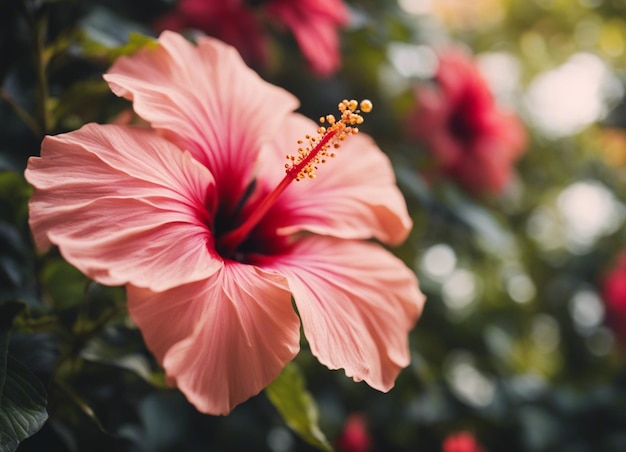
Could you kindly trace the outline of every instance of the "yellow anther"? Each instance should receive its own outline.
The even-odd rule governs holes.
[[[355,100],[348,100],[344,99],[338,104],[338,108],[341,113],[339,119],[330,114],[319,118],[320,126],[316,129],[317,136],[305,135],[305,139],[308,143],[307,147],[299,147],[296,156],[290,154],[286,156],[288,162],[285,166],[287,173],[297,181],[307,178],[312,179],[316,177],[315,172],[318,168],[318,165],[326,162],[327,158],[334,158],[336,153],[330,153],[328,149],[337,149],[347,136],[357,134],[360,130],[355,126],[363,123],[361,112],[365,113],[371,111],[372,103],[368,100],[364,100],[359,103]],[[303,144],[304,140],[298,140],[299,145]]]

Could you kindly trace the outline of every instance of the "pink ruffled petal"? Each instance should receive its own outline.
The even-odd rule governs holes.
[[[199,321],[205,307],[205,295],[207,291],[207,279],[175,287],[162,292],[157,292],[130,284],[126,286],[127,302],[129,313],[134,322],[140,329],[146,344],[160,364],[164,357],[172,346],[193,334],[195,326]]]
[[[261,226],[273,229],[279,229],[279,233],[287,235],[303,230],[341,238],[375,238],[389,244],[397,244],[405,240],[412,226],[403,196],[397,187],[392,167],[388,159],[369,136],[360,133],[348,138],[336,152],[337,156],[320,167],[315,180],[306,180],[292,183],[278,200],[267,217],[269,221]],[[265,190],[271,190],[284,175],[285,154],[292,154],[297,146],[296,142],[307,134],[314,134],[317,128],[316,124],[300,115],[294,114],[289,117],[280,141],[266,149],[259,172],[259,184],[266,184]]]
[[[120,285],[128,283],[159,290],[206,278],[222,267],[222,261],[213,251],[213,238],[207,225],[215,206],[214,181],[210,172],[187,153],[183,153],[171,143],[147,129],[122,126],[88,124],[76,132],[46,137],[42,145],[42,157],[30,158],[25,177],[36,188],[30,203],[30,223],[37,246],[44,251],[53,243],[59,246],[61,252],[68,261],[92,278],[106,285]]]
[[[286,276],[300,315],[304,330],[312,351],[321,363],[332,369],[345,368],[345,373],[356,381],[364,380],[371,386],[382,391],[387,391],[393,386],[400,369],[409,365],[408,334],[420,315],[425,299],[412,272],[398,259],[378,245],[359,241],[348,241],[326,237],[309,236],[296,243],[288,254],[272,258],[262,258],[261,265]]]
[[[226,261],[222,269],[206,281],[175,288],[160,294],[130,287],[128,293],[130,314],[141,330],[148,346],[162,363],[170,382],[178,387],[198,410],[212,414],[227,414],[238,404],[259,392],[276,378],[287,362],[291,361],[299,351],[300,323],[291,303],[291,297],[285,278],[250,265]]]
[[[298,106],[298,100],[283,89],[267,83],[245,65],[235,49],[217,40],[208,37],[200,38],[196,47],[177,34],[166,31],[160,36],[157,47],[143,49],[131,56],[119,58],[104,77],[115,94],[133,101],[133,108],[144,119],[183,149],[189,150],[196,159],[210,169],[219,188],[219,197],[225,207],[234,206],[249,182],[262,144],[274,137],[286,115]]]

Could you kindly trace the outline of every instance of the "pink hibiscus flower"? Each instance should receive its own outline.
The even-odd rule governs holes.
[[[606,314],[607,321],[615,333],[622,341],[626,341],[626,253],[622,253],[618,258],[615,265],[603,278],[601,286],[602,293],[605,304],[607,315]]]
[[[397,258],[369,238],[393,245],[405,240],[411,224],[402,195],[396,187],[390,162],[369,137],[354,133],[362,119],[354,102],[341,103],[342,118],[327,117],[325,128],[292,111],[299,105],[291,94],[265,82],[246,66],[233,48],[211,38],[200,38],[196,47],[174,32],[164,32],[156,46],[119,59],[105,76],[114,93],[132,101],[135,112],[152,127],[88,124],[74,132],[44,138],[41,157],[30,158],[25,178],[36,188],[30,203],[30,223],[37,246],[44,251],[54,243],[69,262],[103,285],[126,285],[129,313],[164,369],[169,383],[175,384],[200,411],[221,415],[263,389],[299,351],[300,321],[313,354],[330,369],[343,368],[347,375],[382,391],[390,390],[399,371],[409,363],[408,334],[419,317],[424,300],[414,274]],[[314,176],[313,169],[341,142],[336,158],[316,180],[290,181]],[[284,157],[300,145],[301,150],[285,162]],[[292,295],[299,315],[292,309]]]
[[[407,119],[408,133],[425,144],[443,172],[473,193],[499,193],[510,179],[514,162],[523,152],[526,140],[525,132],[517,116],[507,113],[497,106],[486,82],[469,56],[457,49],[448,49],[439,53],[439,67],[435,77],[438,86],[418,86],[414,92],[419,105]]]
[[[263,23],[272,21],[291,30],[301,50],[314,71],[319,75],[326,76],[335,72],[340,64],[339,41],[338,28],[346,25],[348,21],[348,9],[341,0],[272,0],[265,2],[256,10],[241,0],[178,0],[175,11],[157,22],[156,28],[160,30],[180,30],[184,28],[194,28],[205,32],[237,47],[247,61],[262,65],[266,64],[268,55],[268,43],[267,34],[263,27]]]

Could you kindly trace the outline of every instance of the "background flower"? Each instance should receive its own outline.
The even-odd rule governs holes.
[[[447,436],[442,445],[443,452],[484,452],[484,450],[478,443],[472,434],[468,432],[458,432]]]
[[[614,266],[604,277],[602,284],[602,293],[606,308],[608,324],[612,327],[618,337],[623,340],[626,339],[626,255],[619,255]]]
[[[360,414],[351,414],[346,420],[341,434],[337,440],[337,446],[339,451],[346,452],[367,452],[373,449],[373,443],[367,427],[367,422],[364,416]]]
[[[325,0],[321,1],[305,0],[300,1],[272,0],[255,7],[242,0],[179,0],[176,5],[176,10],[160,19],[156,25],[157,30],[181,30],[185,28],[194,28],[221,39],[237,48],[248,62],[263,66],[268,64],[270,45],[267,30],[268,25],[272,24],[291,30],[303,54],[314,71],[321,76],[331,75],[339,68],[341,60],[339,50],[340,46],[338,29],[348,23],[348,11],[346,5],[340,0]]]
[[[416,110],[407,119],[408,132],[414,137],[422,141],[443,172],[473,193],[499,193],[511,178],[512,166],[524,149],[525,133],[518,118],[497,106],[487,84],[473,61],[462,50],[449,48],[438,52],[438,68],[435,76],[436,86],[417,86],[415,90]]]

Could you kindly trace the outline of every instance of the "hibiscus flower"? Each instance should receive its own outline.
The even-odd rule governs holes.
[[[513,163],[523,152],[526,139],[525,132],[518,117],[503,110],[497,105],[486,82],[469,56],[457,49],[448,49],[439,53],[439,66],[435,78],[436,86],[421,85],[414,90],[418,105],[407,119],[408,133],[425,144],[441,171],[473,193],[500,193],[511,177]]]
[[[176,385],[201,412],[223,414],[266,387],[299,351],[301,323],[312,353],[330,369],[344,369],[347,375],[382,391],[390,390],[401,368],[409,364],[408,335],[420,314],[424,300],[414,274],[397,258],[369,238],[396,245],[405,239],[412,225],[388,160],[369,137],[355,132],[362,119],[355,101],[340,103],[341,117],[328,115],[321,126],[292,111],[299,105],[293,95],[264,81],[243,63],[235,49],[212,38],[200,38],[196,47],[174,32],[163,32],[156,45],[119,59],[105,76],[114,93],[132,101],[134,109],[151,127],[88,124],[76,131],[44,138],[41,156],[30,158],[25,178],[36,188],[30,203],[30,223],[36,243],[42,251],[56,244],[64,257],[86,275],[105,285],[126,285],[129,313],[140,329],[147,344],[165,370],[168,383]],[[329,160],[314,181],[316,167]]]
[[[619,339],[626,342],[626,253],[622,253],[618,258],[614,266],[603,278],[601,289],[607,313],[607,321]]]
[[[286,27],[293,33],[300,48],[311,67],[318,75],[327,76],[335,72],[340,64],[339,41],[338,28],[346,25],[348,21],[348,9],[341,0],[269,0],[254,8],[242,0],[179,0],[176,5],[176,10],[159,20],[155,27],[160,30],[180,30],[184,28],[195,28],[237,47],[247,61],[261,65],[266,64],[268,56],[268,38],[263,24],[272,22],[282,27]]]
[[[340,452],[367,452],[373,450],[373,441],[367,425],[367,420],[364,415],[357,413],[349,415],[346,420],[341,433],[337,440],[337,447]]]
[[[442,452],[485,452],[485,449],[480,445],[472,434],[468,432],[461,431],[450,435],[446,437],[442,444]]]

